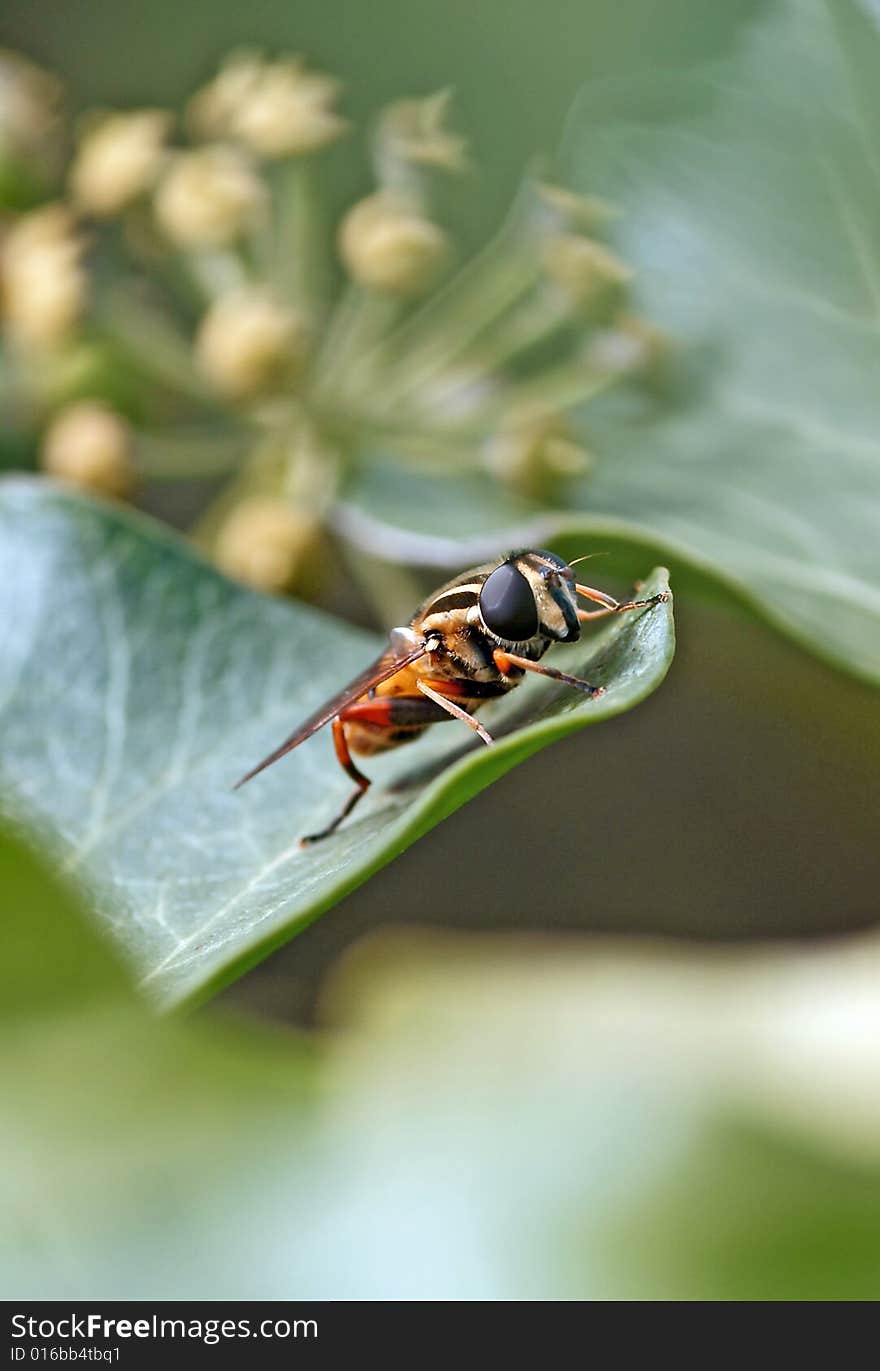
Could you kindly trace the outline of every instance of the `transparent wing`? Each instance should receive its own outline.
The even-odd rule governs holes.
[[[421,642],[402,655],[397,644],[393,641],[384,653],[339,692],[328,700],[271,753],[238,781],[232,789],[237,789],[299,745],[328,723],[350,704],[378,685],[391,678],[404,668],[426,654],[428,646]]]

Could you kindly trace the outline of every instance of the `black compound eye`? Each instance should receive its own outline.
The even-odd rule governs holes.
[[[537,633],[539,621],[534,596],[529,582],[515,566],[505,563],[490,574],[483,585],[479,599],[479,607],[486,626],[492,633],[505,640],[519,642],[528,640]]]

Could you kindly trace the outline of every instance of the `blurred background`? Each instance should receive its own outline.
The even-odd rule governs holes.
[[[221,58],[236,47],[303,53],[316,68],[337,74],[346,84],[345,107],[351,118],[363,123],[382,105],[404,96],[425,95],[449,87],[454,89],[458,123],[472,138],[478,172],[461,191],[461,232],[472,245],[500,218],[530,156],[553,158],[577,89],[591,76],[666,65],[716,52],[740,20],[754,12],[759,0],[736,0],[718,13],[699,13],[685,0],[670,0],[662,9],[640,0],[594,9],[569,0],[553,0],[540,15],[524,0],[484,0],[476,6],[457,0],[440,8],[423,0],[382,0],[368,11],[357,4],[258,0],[244,13],[236,4],[215,0],[198,13],[182,15],[171,3],[159,3],[147,13],[90,0],[72,7],[61,0],[34,5],[12,0],[4,8],[2,41],[63,72],[79,108],[91,105],[178,104],[214,72]],[[349,148],[334,164],[340,200],[366,188],[366,166],[358,173]]]
[[[877,926],[880,746],[876,694],[688,578],[675,599],[677,654],[663,687],[635,710],[538,753],[487,790],[219,996],[230,1025],[228,1042],[179,1046],[173,1024],[158,1048],[141,1023],[122,1034],[121,1105],[103,1101],[129,1161],[109,1177],[115,1212],[72,1260],[85,1275],[52,1291],[165,1294],[172,1279],[192,1294],[285,1294],[278,1272],[303,1294],[583,1295],[731,1298],[869,1298],[879,1279],[876,1061],[876,947],[866,940],[870,977],[852,1015],[846,937]],[[761,9],[761,0],[699,6],[691,0],[584,5],[580,0],[372,0],[256,0],[185,7],[159,0],[146,7],[98,0],[4,0],[0,40],[64,77],[72,107],[180,105],[236,46],[299,53],[345,82],[344,113],[361,126],[387,101],[453,88],[455,124],[471,138],[473,168],[446,192],[462,252],[478,247],[503,215],[529,162],[552,169],[574,98],[588,78],[697,62],[725,51],[733,31]],[[32,1271],[49,1270],[62,1243],[39,1207],[45,1196],[61,1210],[66,1238],[100,1200],[105,1177],[89,1173],[92,1136],[83,1122],[70,1186],[51,1155],[17,1158],[29,1179],[11,1208],[28,1243],[35,1211],[43,1227]],[[332,1118],[315,1132],[272,1111],[259,1089],[290,1102],[272,1074],[298,1034],[319,1024],[333,1060],[330,1090],[303,1068],[302,1097],[329,1096]],[[372,187],[367,153],[352,139],[327,151],[322,182],[334,214]],[[358,624],[380,627],[374,603],[338,569],[324,603]],[[61,1091],[74,1048],[58,1024],[28,1047]],[[184,484],[149,498],[150,509],[183,528],[198,512],[204,489]],[[239,1040],[242,1019],[270,1022],[273,1065],[251,1085],[250,1026]],[[833,1004],[811,1022],[828,938]],[[583,1236],[607,1193],[622,1199],[611,1226]],[[591,569],[594,584],[625,590],[615,559]],[[544,1244],[559,1263],[542,1276],[520,1254]],[[189,1115],[194,1081],[217,1079],[217,1095]],[[428,592],[442,575],[414,567],[411,589]],[[106,1027],[97,1026],[83,1049],[103,1062]],[[38,1100],[36,1116],[47,1135],[62,1120]],[[764,1032],[763,1005],[779,991],[779,1019]],[[420,940],[426,926],[476,938]],[[212,1206],[213,1185],[226,1185],[224,1219]],[[130,1064],[143,1054],[143,1078],[128,1086]],[[654,1049],[665,1098],[654,1101]],[[722,943],[733,959],[699,960]],[[156,1095],[166,1121],[145,1120]],[[204,1273],[193,1268],[190,1252],[209,1254]],[[173,1231],[166,1251],[154,1214]],[[221,1136],[233,1114],[238,1132],[229,1144]],[[750,954],[769,952],[766,975]],[[524,1098],[507,1092],[522,1075]],[[454,1245],[459,1267],[440,1259]]]

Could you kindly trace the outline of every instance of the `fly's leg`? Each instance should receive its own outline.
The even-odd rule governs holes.
[[[503,676],[510,675],[512,669],[519,669],[533,672],[574,687],[592,698],[597,698],[605,694],[604,687],[594,686],[587,682],[555,668],[539,664],[521,656],[497,648],[493,654],[494,663]]]
[[[345,734],[345,722],[374,725],[383,728],[419,729],[451,717],[466,722],[487,744],[494,741],[485,728],[465,710],[446,697],[457,694],[465,695],[468,689],[477,689],[458,682],[437,680],[429,683],[418,681],[419,695],[381,696],[359,700],[347,707],[332,722],[334,746],[338,762],[358,786],[339,813],[325,829],[300,839],[300,844],[304,846],[330,836],[350,813],[371,785],[370,779],[362,774],[352,759]]]
[[[445,683],[439,682],[433,683],[433,687],[422,680],[416,682],[418,689],[426,696],[437,704],[454,718],[463,722],[476,732],[483,742],[489,745],[494,744],[494,738],[476,718],[456,704],[446,694],[443,688]]]
[[[321,840],[331,835],[351,812],[369,788],[372,782],[357,767],[352,759],[345,736],[345,715],[340,715],[333,719],[332,724],[333,741],[337,759],[349,776],[356,782],[357,788],[350,796],[340,811],[328,826],[319,832],[305,836],[299,841],[302,847]]]
[[[603,606],[600,610],[578,610],[578,619],[583,622],[635,609],[646,608],[668,601],[669,591],[661,592],[649,598],[620,602],[603,592],[577,583],[575,590],[583,597]]]

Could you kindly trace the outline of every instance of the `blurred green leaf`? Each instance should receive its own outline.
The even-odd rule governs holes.
[[[82,912],[66,886],[46,872],[44,866],[28,848],[0,840],[0,887],[3,917],[0,921],[0,1012],[7,1018],[66,1012],[72,1003],[77,1006],[127,993],[127,982],[122,970],[101,940],[84,936],[81,927]]]
[[[1,784],[6,811],[34,822],[56,846],[65,868],[90,887],[101,918],[152,994],[166,1004],[207,992],[298,930],[459,806],[537,749],[581,727],[630,709],[662,681],[674,650],[671,604],[620,619],[552,657],[557,664],[607,688],[596,702],[549,681],[530,680],[485,714],[498,743],[489,750],[455,727],[442,728],[374,765],[377,786],[334,838],[302,850],[297,840],[331,817],[351,789],[324,734],[238,793],[229,789],[239,776],[376,655],[377,641],[303,606],[264,599],[232,586],[195,557],[183,543],[143,519],[94,505],[35,481],[20,480],[0,487],[0,620],[5,626],[0,668]],[[659,570],[643,586],[647,595],[666,585]]]
[[[577,104],[568,136],[569,179],[581,190],[604,196],[627,211],[615,227],[618,248],[637,269],[637,304],[678,343],[670,393],[653,403],[624,401],[620,393],[590,408],[584,419],[598,467],[558,513],[530,512],[546,536],[620,554],[614,568],[630,572],[634,544],[663,557],[680,589],[684,573],[737,598],[820,656],[873,682],[880,680],[880,402],[880,176],[876,154],[880,81],[880,32],[867,6],[770,0],[741,35],[737,53],[723,63],[590,84]],[[393,497],[371,473],[351,492],[352,520],[368,516],[364,536],[383,543],[391,557],[423,533],[430,560],[449,560],[452,542],[529,519],[529,510],[511,511],[486,480],[440,497],[441,481],[403,476]],[[706,7],[693,0],[695,20]]]
[[[224,1025],[186,1027],[154,1018],[137,999],[73,896],[21,845],[0,832],[0,956],[5,1028],[0,1049],[6,1102],[0,1114],[0,1214],[4,1238],[0,1258],[2,1288],[24,1299],[139,1292],[140,1286],[171,1295],[225,1288],[229,1296],[260,1293],[246,1272],[248,1240],[256,1247],[258,1235],[244,1223],[249,1167],[278,1163],[280,1119],[288,1162],[298,1156],[307,1124],[311,1077],[308,1053],[295,1037],[234,1031]],[[234,1241],[240,1223],[243,1247]]]
[[[660,425],[610,425],[603,432],[607,453],[590,498],[600,507],[645,524],[719,566],[768,603],[780,624],[839,664],[876,681],[880,678],[880,571],[876,550],[880,518],[880,405],[876,386],[880,357],[880,177],[874,154],[877,86],[880,81],[880,33],[866,23],[858,35],[860,58],[874,74],[874,118],[850,65],[847,41],[857,12],[848,4],[775,0],[742,39],[737,57],[691,75],[586,90],[572,126],[572,156],[579,179],[621,199],[630,213],[621,226],[621,246],[639,268],[644,309],[704,359],[702,373]]]
[[[741,957],[550,949],[542,942],[376,941],[354,959],[334,993],[336,1032],[319,1042],[204,1016],[194,1020],[156,1019],[121,984],[76,906],[19,846],[0,834],[3,952],[15,946],[19,980],[0,1046],[6,1101],[0,1115],[0,1278],[8,1299],[186,1298],[750,1299],[873,1298],[880,1269],[880,1099],[877,1086],[877,951],[870,942],[834,953]],[[67,989],[55,1003],[42,990],[64,979]]]

